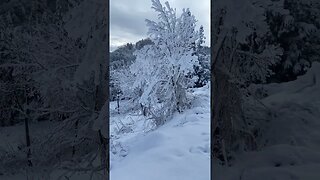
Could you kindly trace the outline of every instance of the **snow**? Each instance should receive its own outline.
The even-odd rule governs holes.
[[[4,142],[5,143],[0,143],[0,149],[9,150],[14,149],[12,150],[17,150],[17,146],[23,144],[25,144],[25,128],[24,123],[21,123],[14,126],[2,127],[0,129],[0,142]],[[44,122],[30,123],[29,124],[29,131],[32,132],[32,136],[35,137],[39,136],[45,132],[48,128],[54,124],[54,122],[50,122],[42,121]]]
[[[162,126],[154,130],[146,124],[147,121],[143,116],[130,114],[131,113],[116,115],[115,102],[110,102],[111,122],[110,127],[112,139],[110,150],[111,162],[110,179],[115,180],[137,179],[142,180],[175,180],[179,179],[188,180],[208,180],[210,177],[210,88],[207,86],[200,88],[196,88],[189,94],[192,98],[192,107],[182,113],[177,113],[173,115],[172,119],[168,121]],[[128,133],[123,133],[117,134],[116,129],[116,122],[120,127],[121,122],[129,129]],[[124,104],[130,102],[120,102],[120,106]],[[117,153],[116,148],[119,148]]]
[[[277,84],[277,83],[262,86],[267,90],[269,95],[261,101],[274,112],[273,117],[267,122],[263,122],[265,126],[263,129],[262,137],[259,138],[260,147],[257,151],[237,153],[234,160],[232,167],[227,167],[220,165],[218,161],[214,161],[213,170],[213,178],[219,180],[232,180],[236,179],[255,180],[268,180],[272,179],[277,180],[289,180],[298,179],[319,180],[320,174],[320,131],[320,97],[319,95],[320,85],[319,81],[320,77],[320,63],[315,62],[306,74],[291,82]]]
[[[0,149],[1,151],[10,152],[16,151],[18,150],[18,146],[22,144],[25,144],[25,130],[24,123],[21,123],[14,126],[5,127],[1,127],[0,130],[0,143]],[[29,131],[32,132],[31,139],[31,144],[34,137],[38,137],[44,135],[46,130],[48,132],[48,128],[53,126],[55,122],[45,121],[44,122],[30,123],[29,126]],[[1,169],[0,173],[0,178],[2,180],[18,180],[25,179],[25,172],[20,172],[15,174],[2,176],[4,175],[1,174],[5,172],[1,172],[3,169]],[[12,164],[13,168],[17,164]],[[17,162],[19,161],[18,159]]]
[[[17,160],[6,158],[6,160],[10,159],[10,162],[1,161],[0,166],[0,180],[21,180],[26,179],[28,173],[29,179],[37,179],[54,180],[59,179],[59,177],[63,175],[69,176],[65,170],[59,170],[59,166],[53,167],[48,167],[44,165],[41,167],[38,163],[37,166],[28,170],[27,172],[27,167],[21,167],[26,165],[21,163],[21,159],[26,158],[26,154],[24,152],[18,151],[18,146],[25,145],[25,130],[24,123],[21,123],[14,126],[4,127],[0,128],[0,146],[0,153],[5,152],[13,153],[14,152],[18,152],[14,155],[18,156],[22,155],[22,157],[17,157]],[[31,145],[38,143],[38,138],[47,136],[51,131],[53,131],[58,124],[58,122],[50,121],[42,121],[40,122],[29,122],[29,128],[31,141]],[[86,172],[75,172],[69,180],[86,180],[90,179],[91,173],[90,171]],[[92,174],[92,179],[101,179],[101,175],[96,172]],[[16,167],[16,171],[11,170],[11,174],[7,173],[5,169],[15,169]],[[58,160],[53,157],[48,156],[46,160],[51,159]],[[100,162],[96,161],[92,165],[99,165]],[[39,154],[36,158],[36,160],[40,160],[37,158],[41,158]],[[4,169],[3,164],[7,165]],[[87,164],[78,164],[84,166]],[[44,152],[47,151],[43,148]],[[2,155],[0,158],[4,158]],[[45,153],[44,156],[47,156]],[[99,158],[96,159],[100,160]]]

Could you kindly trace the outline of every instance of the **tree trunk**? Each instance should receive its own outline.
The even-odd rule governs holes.
[[[76,120],[75,125],[75,132],[74,130],[75,134],[75,138],[74,143],[75,143],[77,138],[78,136],[78,128],[79,120]],[[74,144],[72,148],[72,156],[74,156],[76,151],[76,149],[75,144]]]
[[[27,152],[27,156],[28,166],[31,167],[32,167],[31,154],[30,144],[31,145],[30,139],[29,128],[29,124],[28,117],[25,117],[25,130],[26,140]],[[27,114],[28,116],[28,111]]]
[[[100,141],[101,155],[101,164],[106,167],[103,170],[104,175],[108,175],[109,165],[108,152],[107,146],[108,142],[107,143],[107,138],[104,138],[101,133],[101,130],[99,130],[98,133]]]
[[[120,101],[119,103],[120,99],[120,97],[121,96],[117,95],[117,110],[119,115],[120,113]]]
[[[95,111],[100,111],[107,100],[108,94],[108,80],[105,76],[107,73],[107,66],[106,68],[105,64],[100,64],[100,81],[99,85],[96,86],[96,90],[95,107]],[[103,170],[104,175],[106,176],[108,175],[109,165],[109,157],[108,155],[109,143],[107,138],[103,137],[101,130],[98,130],[98,137],[100,141],[100,145],[101,165],[105,167]],[[102,128],[106,128],[107,130],[107,134],[109,134],[109,126],[105,126],[107,127],[100,127]]]

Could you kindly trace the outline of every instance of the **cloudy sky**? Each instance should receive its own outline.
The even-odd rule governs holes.
[[[156,12],[151,8],[152,4],[151,0],[110,0],[110,50],[114,50],[118,46],[128,43],[133,43],[137,41],[147,37],[147,29],[145,19],[156,20],[157,16]],[[205,45],[210,46],[210,0],[160,0],[164,6],[164,1],[168,1],[172,8],[176,8],[177,13],[178,17],[181,13],[183,8],[189,8],[190,10],[195,16],[198,21],[197,26],[203,25],[204,27],[206,39]]]

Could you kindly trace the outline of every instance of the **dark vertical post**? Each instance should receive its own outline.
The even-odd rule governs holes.
[[[27,152],[28,150],[27,154],[28,166],[32,167],[31,154],[30,145],[31,145],[30,141],[29,126],[28,117],[25,117],[25,130],[26,138]],[[28,113],[27,114],[28,116]]]
[[[117,111],[119,115],[120,113],[120,103],[119,105],[120,97],[119,92],[117,92]]]

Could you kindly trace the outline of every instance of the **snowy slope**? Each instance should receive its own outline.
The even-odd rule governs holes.
[[[202,87],[204,88],[194,89],[193,96],[192,108],[180,114],[175,114],[171,120],[161,127],[153,131],[143,132],[146,126],[142,125],[146,122],[143,117],[131,115],[118,115],[112,114],[111,121],[111,136],[114,136],[113,141],[114,148],[111,147],[111,167],[110,178],[113,180],[200,180],[210,180],[210,91],[209,87]],[[117,120],[120,124],[120,119],[128,127],[126,133],[119,135],[115,135],[115,131],[112,131]],[[111,114],[114,107],[114,103],[111,103]],[[116,148],[121,149],[120,153],[116,153]]]
[[[232,167],[223,167],[215,162],[213,175],[216,180],[232,180],[236,179],[249,180],[313,180],[320,180],[320,99],[320,63],[314,63],[311,69],[303,76],[294,81],[280,84],[271,84],[264,87],[268,92],[269,96],[263,99],[262,102],[271,109],[272,112],[275,112],[274,116],[266,123],[267,127],[264,128],[260,142],[260,149],[255,152],[239,153],[236,157],[236,161]]]

